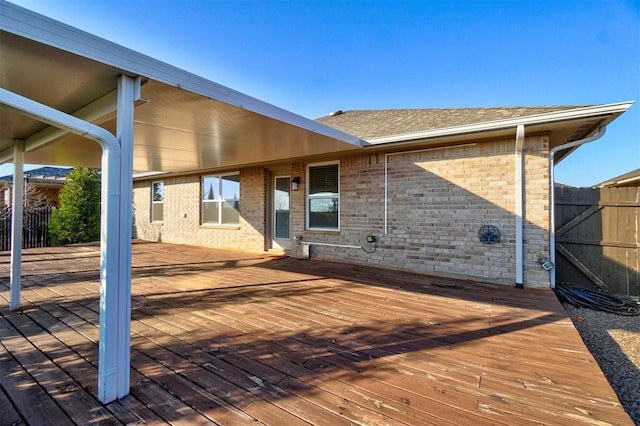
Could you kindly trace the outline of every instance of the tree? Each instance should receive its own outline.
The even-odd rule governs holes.
[[[100,195],[101,187],[99,174],[95,169],[78,168],[71,171],[67,177],[64,185],[60,192],[60,207],[53,212],[49,225],[49,230],[53,243],[57,245],[84,242],[97,241],[100,237]]]

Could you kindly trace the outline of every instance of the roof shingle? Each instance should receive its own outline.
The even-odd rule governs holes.
[[[417,132],[499,120],[547,113],[578,108],[583,106],[544,106],[540,107],[500,107],[478,108],[446,108],[424,109],[394,109],[372,110],[350,110],[338,114],[318,118],[316,121],[360,138],[365,139]]]

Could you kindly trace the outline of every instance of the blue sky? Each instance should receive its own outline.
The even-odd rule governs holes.
[[[523,1],[326,1],[84,0],[11,0],[20,5],[309,118],[316,118],[338,109],[416,108],[603,104],[640,99],[640,0]],[[640,167],[640,105],[636,105],[607,128],[607,134],[597,142],[583,146],[556,167],[556,181],[585,187]]]

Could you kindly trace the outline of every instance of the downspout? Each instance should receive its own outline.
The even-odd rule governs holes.
[[[550,219],[549,258],[551,265],[555,265],[549,270],[550,278],[550,287],[555,289],[556,279],[555,273],[556,253],[555,212],[555,187],[554,170],[555,154],[559,151],[576,147],[599,139],[606,133],[606,126],[601,126],[595,134],[586,138],[570,142],[552,148],[549,153],[549,165],[550,187]]]
[[[101,290],[100,303],[101,312],[100,325],[100,355],[107,351],[112,352],[108,359],[99,359],[99,374],[98,393],[100,399],[104,404],[124,395],[116,390],[117,375],[121,374],[115,358],[119,356],[117,345],[117,327],[112,322],[118,323],[117,318],[104,318],[102,314],[105,308],[113,309],[113,300],[107,301],[102,289],[109,287],[117,289],[119,285],[127,285],[118,281],[119,270],[118,266],[119,256],[118,238],[115,243],[108,240],[118,235],[120,226],[120,167],[121,151],[119,141],[108,131],[100,127],[4,89],[0,87],[0,104],[45,123],[91,139],[99,143],[103,150],[102,159],[101,211],[101,248],[100,281]],[[128,353],[129,348],[120,348]]]
[[[24,115],[53,126],[65,129],[68,131],[94,140],[100,144],[103,150],[103,166],[105,159],[110,159],[117,160],[120,156],[120,146],[116,138],[109,132],[103,128],[47,106],[2,88],[0,88],[0,104],[17,111]]]
[[[515,266],[516,270],[515,279],[515,288],[524,289],[523,276],[523,213],[524,209],[523,194],[523,152],[525,136],[525,128],[523,124],[519,124],[516,131],[515,152]]]

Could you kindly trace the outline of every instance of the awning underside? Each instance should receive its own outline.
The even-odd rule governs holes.
[[[133,169],[137,171],[180,172],[195,170],[234,167],[245,165],[281,161],[361,148],[358,139],[307,119],[288,113],[279,118],[280,109],[274,107],[270,117],[244,108],[243,102],[255,102],[254,98],[239,96],[235,105],[181,88],[179,80],[172,85],[142,76],[143,84],[134,119]],[[95,123],[115,134],[115,92],[118,75],[141,75],[129,70],[124,70],[0,30],[0,87]],[[0,162],[12,162],[12,147],[16,139],[26,140],[25,163],[67,166],[100,167],[101,149],[99,145],[78,135],[56,133],[45,124],[0,106]]]

